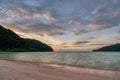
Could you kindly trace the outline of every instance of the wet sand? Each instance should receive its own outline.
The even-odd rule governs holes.
[[[4,60],[0,60],[0,80],[120,80],[120,71],[101,70],[97,69],[84,68],[76,67],[63,66],[50,64],[36,63],[25,62],[15,61]]]

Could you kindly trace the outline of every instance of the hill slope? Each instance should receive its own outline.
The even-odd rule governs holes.
[[[16,51],[14,52],[18,51],[16,52],[21,51],[43,51],[41,52],[46,51],[53,51],[53,49],[49,46],[39,41],[32,39],[25,39],[20,37],[12,31],[8,29],[6,29],[2,26],[0,24],[0,51],[14,51],[12,52]]]
[[[92,51],[120,51],[120,44],[116,44],[108,46],[106,46]]]

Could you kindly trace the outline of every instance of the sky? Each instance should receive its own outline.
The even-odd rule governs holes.
[[[120,43],[120,0],[0,0],[0,25],[12,30],[20,36],[26,38],[30,38],[38,40],[47,44],[52,47],[55,51],[88,51],[99,48],[104,46],[113,44]]]

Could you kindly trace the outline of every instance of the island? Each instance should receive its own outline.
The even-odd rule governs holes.
[[[46,52],[50,52],[54,50],[49,46],[46,44],[34,39],[23,38],[17,35],[16,33],[9,29],[7,29],[0,25],[0,51],[15,52],[29,52],[33,51],[37,52],[35,51]]]
[[[114,44],[109,46],[105,46],[101,48],[94,50],[92,51],[120,51],[120,43],[116,43],[118,44]]]

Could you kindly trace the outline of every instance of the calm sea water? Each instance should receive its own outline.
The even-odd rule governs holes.
[[[60,52],[16,52],[18,53],[12,52],[0,52],[0,58],[7,58],[13,60],[31,61],[37,62],[52,63],[59,64],[70,65],[75,66],[90,67],[98,68],[111,69],[120,70],[120,53],[118,52],[79,52],[75,53],[74,51],[74,53]]]

